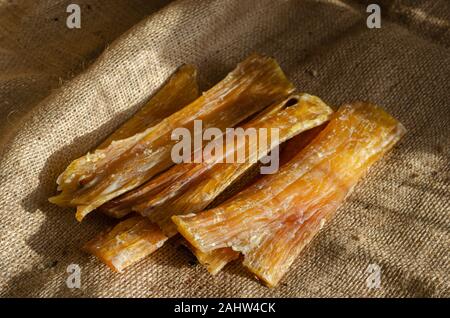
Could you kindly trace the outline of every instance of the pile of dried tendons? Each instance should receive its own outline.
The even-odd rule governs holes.
[[[343,201],[370,166],[383,156],[405,133],[404,126],[376,105],[361,102],[344,105],[334,111],[317,97],[297,92],[273,58],[254,54],[241,63],[219,83],[200,95],[196,79],[196,67],[189,65],[182,66],[142,108],[103,142],[95,151],[73,161],[57,179],[59,194],[49,199],[52,203],[66,207],[76,207],[76,218],[80,221],[91,211],[96,210],[118,219],[124,219],[111,229],[100,234],[85,244],[84,249],[118,272],[146,257],[162,246],[168,238],[181,233],[184,243],[212,275],[216,274],[228,263],[241,257],[243,265],[268,286],[275,287],[302,250],[334,214]],[[223,131],[230,127],[279,129],[279,139],[269,142],[257,135],[257,143],[244,143],[246,160],[228,164],[223,157],[234,156],[239,149],[225,146],[220,158],[214,160],[174,164],[170,152],[177,141],[170,138],[174,128],[181,127],[193,132],[195,120],[201,120],[204,127],[215,127]],[[276,148],[280,149],[280,169],[272,174],[254,173],[259,160]],[[255,153],[246,148],[257,147],[256,162],[250,159]]]

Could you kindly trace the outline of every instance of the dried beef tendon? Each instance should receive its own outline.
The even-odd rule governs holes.
[[[264,282],[269,286],[275,286],[286,272],[297,255],[319,230],[326,220],[332,217],[336,210],[368,168],[396,143],[405,132],[404,127],[395,119],[378,107],[367,103],[356,103],[342,106],[322,132],[304,149],[280,169],[277,174],[266,176],[230,200],[215,208],[194,215],[176,216],[172,218],[176,224],[179,231],[193,246],[203,252],[208,252],[221,248],[230,247],[244,255],[244,264]]]
[[[132,207],[147,217],[158,226],[152,229],[162,235],[172,237],[177,233],[176,228],[171,219],[172,214],[194,213],[204,209],[231,184],[238,179],[253,165],[249,159],[251,155],[248,147],[246,148],[244,163],[216,163],[182,164],[174,166],[135,190],[105,204],[102,208],[121,210],[129,210],[133,202],[138,205]],[[332,114],[331,108],[318,98],[307,94],[295,94],[278,103],[276,103],[247,123],[243,128],[279,128],[279,140],[272,144],[267,144],[258,139],[258,153],[257,158],[266,155],[268,151],[288,139],[281,152],[280,157],[281,162],[286,161],[287,157],[291,158],[295,151],[305,146],[307,141],[311,140],[311,136],[315,136]],[[209,271],[214,274],[218,272],[229,262],[237,258],[240,254],[228,248],[220,250],[215,250],[210,253],[206,253],[193,249],[200,263],[206,266]],[[236,154],[239,148],[229,148],[232,155]],[[148,209],[149,203],[154,204],[155,201],[163,202]],[[162,191],[155,197],[154,192]],[[223,157],[228,156],[224,150]],[[143,208],[139,209],[139,201]],[[174,192],[177,196],[171,196]]]
[[[171,138],[172,133],[175,128],[186,128],[192,135],[194,120],[202,120],[203,128],[214,127],[221,129],[234,126],[248,117],[286,96],[293,91],[293,86],[287,79],[274,59],[254,54],[237,66],[227,77],[196,100],[176,113],[166,118],[156,125],[144,131],[126,139],[111,143],[107,148],[100,150],[76,160],[86,162],[87,168],[82,170],[91,172],[87,177],[72,169],[73,165],[69,166],[70,173],[64,172],[62,177],[58,178],[58,184],[63,193],[50,199],[52,203],[77,207],[76,219],[80,221],[90,212],[110,200],[141,185],[157,174],[173,165],[171,157],[171,150],[176,141]],[[99,168],[99,160],[103,163]],[[72,177],[76,178],[75,184]]]
[[[153,224],[147,219],[140,216],[133,216],[121,222],[111,230],[102,233],[84,245],[83,249],[99,258],[104,263],[108,265],[113,270],[117,272],[123,272],[125,268],[137,262],[156,250],[167,240],[167,237],[160,232],[155,224]]]

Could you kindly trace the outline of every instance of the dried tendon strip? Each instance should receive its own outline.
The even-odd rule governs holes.
[[[294,88],[273,58],[256,55],[252,55],[242,63],[223,80],[195,101],[156,125],[139,134],[112,144],[105,149],[96,151],[93,158],[89,155],[77,160],[85,160],[91,163],[93,173],[87,181],[79,184],[77,188],[66,189],[62,187],[63,192],[56,197],[51,198],[51,202],[62,205],[77,206],[76,218],[80,221],[91,211],[112,199],[139,186],[160,172],[174,164],[170,156],[172,147],[177,142],[171,139],[171,135],[174,128],[186,128],[192,133],[194,120],[202,120],[203,128],[214,127],[221,129],[232,127],[248,117],[289,94]],[[96,159],[105,157],[108,152],[114,152],[118,142],[124,151],[106,159],[107,163],[100,171],[97,167]],[[71,183],[70,175],[77,175],[77,170],[69,175],[69,179],[59,178],[59,184]]]
[[[318,230],[325,219],[330,218],[368,168],[396,143],[406,131],[400,123],[378,107],[367,103],[356,103],[341,107],[327,126],[307,147],[281,168],[278,174],[266,176],[231,200],[215,208],[195,215],[178,216],[172,217],[179,231],[194,247],[204,252],[212,251],[220,248],[229,247],[244,254],[244,264],[269,286],[275,286],[303,247]]]
[[[127,267],[137,262],[156,250],[167,240],[167,237],[161,233],[156,225],[152,223],[147,219],[140,216],[134,216],[122,221],[111,230],[102,233],[84,245],[83,249],[99,258],[104,263],[108,265],[113,270],[117,272],[122,272]]]
[[[176,228],[171,219],[172,215],[179,214],[195,213],[204,209],[233,182],[241,176],[258,160],[279,144],[302,132],[322,124],[330,118],[332,112],[331,108],[318,98],[307,94],[293,95],[274,107],[277,111],[256,118],[242,127],[245,129],[251,127],[257,130],[263,128],[278,129],[279,138],[275,143],[267,144],[265,140],[261,140],[260,135],[256,135],[255,140],[256,146],[252,152],[250,142],[243,143],[239,146],[246,149],[243,163],[220,163],[214,162],[210,164],[206,163],[199,164],[189,171],[189,178],[182,178],[146,202],[133,206],[133,209],[158,224],[166,235],[171,236],[177,233]],[[230,153],[223,152],[224,156],[234,156],[239,151],[239,147],[229,147],[225,144],[224,149],[231,149]],[[172,196],[174,192],[178,196]],[[255,156],[256,161],[251,159]]]

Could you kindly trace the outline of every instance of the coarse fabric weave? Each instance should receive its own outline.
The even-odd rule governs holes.
[[[4,297],[310,297],[318,296],[339,297],[446,297],[450,296],[450,160],[450,1],[381,1],[381,29],[369,29],[366,24],[368,1],[293,1],[285,0],[211,1],[77,0],[81,7],[81,29],[68,29],[65,24],[67,0],[35,1],[0,1],[0,214],[0,294]],[[96,259],[82,252],[79,246],[116,221],[94,212],[80,224],[75,219],[73,209],[65,209],[49,204],[47,198],[56,192],[56,178],[71,161],[93,148],[146,101],[183,62],[198,65],[201,87],[205,90],[223,77],[253,51],[275,57],[299,91],[317,95],[334,107],[346,102],[365,100],[379,104],[403,123],[409,132],[392,152],[374,166],[330,222],[296,260],[278,288],[269,289],[259,283],[236,261],[213,278],[199,265],[193,265],[193,256],[173,239],[161,249],[122,274],[114,273]],[[81,269],[81,288],[69,289],[66,284],[69,264],[78,264]],[[369,264],[376,264],[381,270],[380,288],[370,288]]]

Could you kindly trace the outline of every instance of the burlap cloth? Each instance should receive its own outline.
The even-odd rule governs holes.
[[[1,152],[0,173],[0,252],[1,296],[87,297],[98,296],[165,297],[187,296],[292,297],[307,296],[450,296],[449,234],[450,68],[450,5],[449,1],[382,1],[382,29],[367,29],[366,22],[366,1],[180,1],[170,3],[139,0],[90,1],[78,0],[82,10],[82,29],[67,30],[65,7],[73,1],[18,1],[0,1],[0,111]],[[272,289],[265,288],[236,263],[213,278],[200,266],[193,264],[191,255],[171,241],[160,250],[122,275],[113,273],[97,260],[82,253],[78,247],[112,222],[104,216],[94,213],[81,224],[75,221],[73,210],[55,207],[46,201],[55,191],[55,178],[71,160],[91,149],[146,100],[181,63],[193,63],[199,66],[201,85],[205,89],[220,79],[241,60],[254,51],[274,56],[299,89],[319,96],[332,105],[362,99],[381,104],[407,127],[408,133],[395,150],[375,166],[342,207],[334,219],[295,262],[279,287]],[[66,286],[67,266],[73,263],[81,266],[81,289],[70,289]],[[377,264],[381,269],[380,289],[367,288],[368,264]]]

